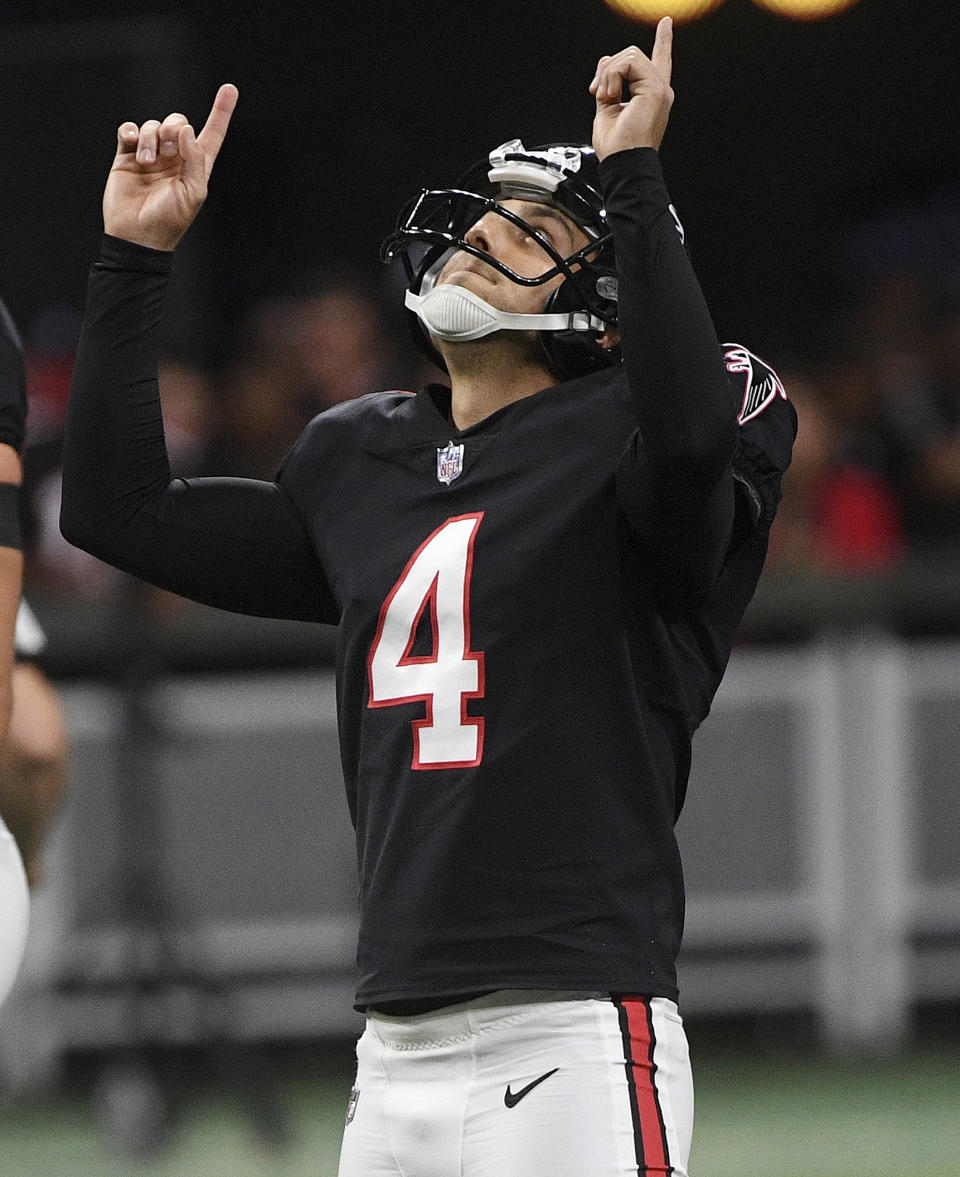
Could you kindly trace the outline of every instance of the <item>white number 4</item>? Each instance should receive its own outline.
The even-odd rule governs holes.
[[[483,517],[483,512],[450,518],[430,535],[413,554],[383,604],[368,661],[369,707],[385,707],[423,701],[426,708],[425,718],[413,720],[413,769],[459,768],[480,764],[483,748],[484,720],[466,715],[467,700],[484,694],[484,655],[470,649],[470,589],[475,535]],[[432,636],[432,652],[425,655],[411,653],[423,616],[428,615]]]

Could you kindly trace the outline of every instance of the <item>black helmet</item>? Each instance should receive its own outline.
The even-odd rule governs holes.
[[[455,189],[425,189],[402,210],[393,233],[384,241],[380,255],[385,262],[399,256],[405,268],[415,343],[435,364],[445,365],[415,309],[421,297],[429,293],[450,254],[461,250],[478,257],[521,286],[539,286],[562,273],[565,279],[549,298],[541,316],[513,316],[512,329],[537,329],[550,369],[561,379],[570,379],[619,362],[618,350],[600,347],[599,337],[617,322],[617,281],[611,234],[599,186],[598,163],[592,147],[567,143],[548,144],[528,149],[517,138],[498,147],[464,173]],[[493,256],[466,241],[467,231],[489,211],[501,216],[535,238],[554,264],[536,278],[522,277]],[[500,202],[513,198],[553,205],[571,219],[589,238],[588,245],[564,257],[542,233]]]

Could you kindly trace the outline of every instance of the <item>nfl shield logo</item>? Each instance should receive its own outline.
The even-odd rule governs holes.
[[[437,450],[437,476],[439,481],[448,485],[462,473],[464,448],[463,444],[456,445],[451,439],[446,446]]]

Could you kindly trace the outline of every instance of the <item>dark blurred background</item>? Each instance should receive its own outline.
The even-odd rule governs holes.
[[[528,141],[589,137],[593,103],[586,91],[596,57],[631,42],[650,48],[651,28],[616,15],[599,0],[568,0],[525,6],[506,0],[440,4],[413,0],[370,3],[149,5],[117,2],[4,6],[0,19],[0,120],[5,166],[0,284],[19,321],[27,325],[50,302],[82,303],[85,269],[97,246],[99,197],[118,122],[182,110],[200,122],[220,81],[235,81],[241,101],[195,238],[196,267],[180,334],[207,359],[222,360],[233,321],[253,300],[289,286],[291,276],[334,261],[377,274],[377,249],[403,200],[424,184],[446,183],[498,141],[517,135]],[[717,12],[677,30],[674,81],[677,99],[664,152],[670,184],[722,335],[735,334],[772,356],[819,349],[836,329],[835,317],[884,250],[909,249],[909,241],[866,244],[867,226],[908,212],[928,215],[927,257],[912,257],[957,282],[958,245],[947,254],[933,236],[957,212],[960,108],[960,8],[939,0],[862,0],[844,13],[820,22],[792,22],[741,0],[727,0]]]

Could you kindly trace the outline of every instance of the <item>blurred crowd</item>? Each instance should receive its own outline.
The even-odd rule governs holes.
[[[793,464],[786,479],[783,504],[772,535],[770,567],[856,575],[892,571],[908,560],[960,556],[960,296],[895,265],[876,274],[844,311],[837,335],[818,358],[785,360],[769,355],[797,406],[800,425]],[[269,479],[310,417],[333,404],[381,388],[411,388],[441,375],[416,357],[396,310],[399,300],[350,274],[316,274],[289,291],[256,302],[239,323],[232,354],[219,372],[211,372],[185,356],[169,352],[162,362],[161,387],[172,467],[178,475],[225,474]],[[58,531],[60,438],[79,323],[79,312],[53,307],[26,326],[31,404],[27,465],[30,508],[29,581],[46,589],[97,598],[112,591],[119,574],[66,544]]]
[[[798,411],[799,427],[793,462],[784,483],[784,498],[771,538],[771,564],[825,572],[856,573],[889,571],[906,560],[960,558],[960,296],[946,293],[906,271],[890,271],[880,275],[844,319],[843,328],[830,354],[810,363],[797,363],[779,372]]]
[[[303,276],[292,289],[258,300],[237,323],[229,358],[214,370],[175,347],[161,356],[160,385],[171,470],[178,477],[218,475],[272,479],[287,452],[312,417],[332,405],[376,390],[413,387],[442,375],[418,358],[389,299],[371,282],[352,274],[325,272]],[[28,580],[37,589],[96,599],[109,597],[117,588],[121,574],[68,544],[59,534],[61,434],[81,319],[78,310],[54,306],[25,326],[30,407],[26,456]]]

